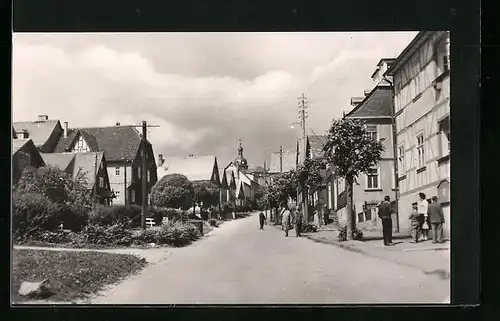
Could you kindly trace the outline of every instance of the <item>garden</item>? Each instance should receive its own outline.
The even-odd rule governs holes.
[[[186,212],[181,210],[153,205],[147,208],[147,217],[152,218],[157,227],[144,230],[140,228],[141,218],[141,207],[136,205],[128,205],[106,206],[98,204],[94,201],[92,191],[85,188],[84,175],[78,175],[74,178],[59,169],[47,166],[38,169],[28,168],[24,171],[18,183],[13,189],[13,240],[15,245],[32,245],[83,248],[128,247],[143,247],[151,244],[178,247],[187,245],[201,237],[199,229],[194,225],[188,222]],[[158,198],[158,189],[152,196]],[[164,218],[169,219],[165,224]]]

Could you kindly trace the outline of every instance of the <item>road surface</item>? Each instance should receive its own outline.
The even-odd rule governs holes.
[[[426,275],[417,269],[352,252],[331,245],[316,243],[306,238],[296,238],[293,229],[287,239],[281,230],[267,225],[263,231],[258,229],[258,216],[254,214],[249,217],[228,222],[212,232],[208,237],[184,248],[174,249],[166,259],[146,269],[141,273],[107,290],[90,302],[96,304],[321,304],[332,304],[353,303],[363,304],[386,303],[441,303],[449,297],[449,281],[440,279],[433,275]]]

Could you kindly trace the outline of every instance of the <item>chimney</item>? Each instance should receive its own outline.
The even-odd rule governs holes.
[[[158,157],[158,166],[162,166],[164,162],[164,159],[163,154],[159,154]]]
[[[64,122],[63,131],[63,137],[66,138],[67,138],[68,134],[68,122]]]
[[[364,97],[352,97],[350,103],[352,107],[355,107],[359,105],[364,99]]]
[[[121,125],[120,122],[115,122],[117,123],[114,125],[119,126]]]
[[[39,122],[43,122],[48,120],[48,115],[38,115],[37,117]]]

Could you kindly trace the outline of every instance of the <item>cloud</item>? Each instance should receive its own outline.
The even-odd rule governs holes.
[[[344,35],[340,41],[325,42],[325,34],[269,35],[248,34],[244,35],[218,34],[202,37],[198,35],[184,36],[182,42],[178,34],[155,37],[151,35],[137,36],[113,35],[101,36],[72,35],[69,42],[61,41],[62,35],[40,36],[16,34],[14,38],[13,73],[13,120],[29,120],[42,113],[67,122],[72,126],[113,126],[117,120],[124,124],[137,124],[144,119],[161,127],[149,130],[155,152],[170,156],[193,154],[216,154],[223,164],[236,155],[237,139],[242,137],[246,156],[252,165],[260,164],[270,151],[282,145],[289,149],[294,149],[297,132],[290,129],[290,123],[296,121],[297,96],[305,91],[311,102],[309,125],[318,133],[327,129],[330,119],[337,117],[348,107],[349,97],[357,95],[371,85],[369,77],[378,59],[396,50],[402,50],[411,37],[407,35],[389,48],[373,37],[364,36],[366,41],[354,43],[351,36]],[[170,44],[154,39],[171,40]],[[373,47],[367,51],[365,43]]]

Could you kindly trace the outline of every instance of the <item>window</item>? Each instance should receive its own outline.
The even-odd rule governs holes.
[[[114,191],[116,201],[120,201],[120,191]]]
[[[368,137],[369,137],[374,140],[377,141],[377,125],[366,125],[366,129]]]
[[[103,188],[104,186],[104,178],[103,177],[99,177],[99,187]]]
[[[445,72],[449,71],[450,69],[448,50],[448,37],[444,37],[438,41],[435,46],[435,55],[436,63],[437,67],[436,76],[438,76]]]
[[[116,176],[120,176],[121,175],[121,171],[120,167],[115,167],[115,174]]]
[[[391,189],[395,190],[396,189],[395,178],[394,166],[392,166],[391,169]]]
[[[398,146],[397,154],[398,160],[398,170],[399,176],[403,176],[405,172],[405,154],[404,145],[399,145],[401,146]]]
[[[379,177],[378,168],[372,168],[371,170],[370,168],[366,174],[367,180],[367,189],[378,189],[379,187]]]
[[[417,154],[418,160],[417,158],[418,163],[418,167],[421,168],[425,166],[425,159],[426,161],[425,154],[424,141],[424,137],[423,133],[417,135]]]
[[[133,188],[131,191],[131,202],[134,203],[135,203],[136,200],[135,195],[136,197],[135,192],[135,191]]]
[[[141,166],[138,166],[137,169],[137,176],[139,180],[141,177]]]
[[[443,157],[449,155],[450,151],[450,140],[451,136],[450,127],[450,120],[449,116],[439,122],[439,127],[440,149],[440,156]]]
[[[358,214],[358,222],[363,222],[364,220],[364,214],[365,213],[361,212],[359,213]]]
[[[147,171],[147,182],[151,182],[151,171],[149,168]]]
[[[332,186],[331,182],[329,183],[328,184],[328,208],[331,209],[332,207]]]
[[[343,178],[339,178],[338,183],[338,195],[339,195],[343,192],[344,192],[346,187],[345,184],[345,180]]]

